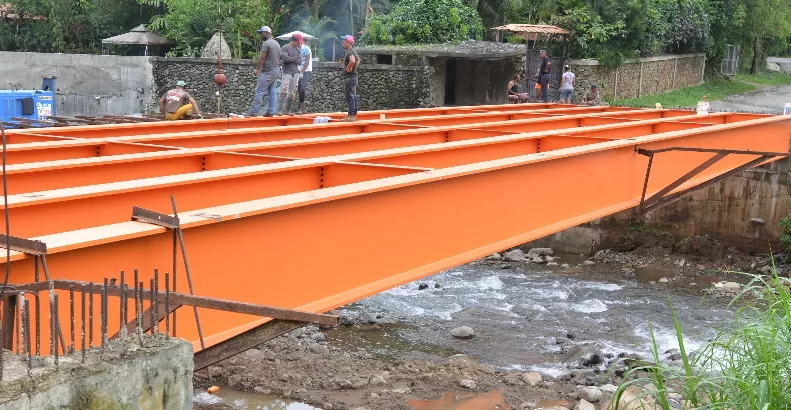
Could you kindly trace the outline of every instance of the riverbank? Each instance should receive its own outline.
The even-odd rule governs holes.
[[[768,255],[749,255],[700,237],[690,238],[680,254],[654,244],[626,253],[603,250],[590,259],[579,255],[557,255],[549,250],[528,252],[516,251],[497,255],[391,290],[340,310],[343,325],[330,330],[309,326],[212,367],[213,383],[236,390],[266,395],[283,403],[292,400],[311,406],[301,408],[394,410],[411,409],[410,400],[438,400],[450,396],[458,406],[478,394],[491,402],[501,401],[500,408],[536,408],[553,404],[570,409],[577,407],[581,393],[593,401],[597,409],[629,366],[648,356],[649,322],[654,326],[666,363],[677,364],[679,359],[666,297],[672,297],[692,350],[706,342],[728,319],[727,303],[747,278],[728,272],[732,268],[755,272],[766,271],[771,261]],[[217,403],[201,402],[198,409],[235,408],[231,399]],[[457,330],[464,326],[471,328],[475,336],[459,339],[467,329]],[[425,408],[450,409],[434,402]],[[196,386],[209,386],[198,374]],[[580,385],[593,388],[581,392]]]

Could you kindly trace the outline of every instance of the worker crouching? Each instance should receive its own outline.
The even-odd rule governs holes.
[[[175,88],[168,91],[159,101],[160,107],[160,113],[164,115],[167,120],[178,120],[188,116],[196,116],[202,118],[197,102],[194,99],[184,88],[187,84],[183,81],[178,81]]]

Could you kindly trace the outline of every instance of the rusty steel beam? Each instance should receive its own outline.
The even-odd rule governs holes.
[[[199,351],[195,353],[193,361],[194,363],[194,370],[201,370],[226,359],[241,353],[254,347],[305,325],[305,323],[285,320],[272,320],[245,331],[226,340]]]

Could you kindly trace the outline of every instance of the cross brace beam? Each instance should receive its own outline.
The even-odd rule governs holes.
[[[643,190],[638,210],[638,214],[644,214],[650,211],[667,205],[678,200],[687,195],[712,185],[723,180],[728,177],[761,164],[774,158],[791,156],[791,152],[764,152],[737,150],[677,147],[652,150],[637,148],[636,152],[649,158]],[[655,154],[672,151],[710,153],[716,154],[650,197],[646,199],[646,193]],[[757,158],[743,165],[728,171],[685,191],[669,195],[668,194],[677,188],[727,156],[732,155],[757,155]]]

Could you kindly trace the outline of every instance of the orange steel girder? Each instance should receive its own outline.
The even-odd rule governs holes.
[[[370,133],[347,125],[328,124],[322,137],[322,127],[309,124],[262,130],[249,128],[232,131],[247,142],[243,145],[216,145],[222,138],[208,130],[187,136],[193,142],[205,137],[212,145],[169,146],[165,141],[185,138],[162,133],[143,140],[148,146],[129,140],[140,134],[132,124],[108,128],[109,136],[97,136],[95,127],[81,127],[91,140],[21,142],[8,147],[29,157],[9,167],[9,207],[12,235],[40,239],[49,245],[48,265],[54,278],[101,282],[101,278],[139,269],[147,280],[154,268],[169,272],[172,262],[172,235],[164,228],[129,220],[134,205],[169,214],[169,194],[177,195],[196,294],[316,312],[323,312],[510,247],[637,205],[642,193],[648,159],[634,150],[680,147],[789,152],[791,118],[722,113],[700,118],[689,112],[662,110],[611,110],[540,106],[532,113],[506,106],[488,106],[418,112],[415,117],[365,121]],[[711,157],[711,153],[667,152],[654,161],[646,194],[652,195]],[[202,328],[209,347],[262,323],[260,318],[201,309]],[[672,191],[682,192],[755,159],[749,155],[730,155]],[[117,144],[134,153],[70,157],[64,161],[50,161],[77,146],[92,146]],[[32,282],[33,259],[13,252],[10,283]],[[179,335],[195,342],[197,333],[191,310],[178,312]],[[179,258],[179,282],[184,286],[184,267]],[[118,328],[117,318],[110,317],[110,330]],[[392,141],[386,147],[370,141]],[[222,120],[206,120],[215,127]],[[352,133],[337,134],[340,127]]]

